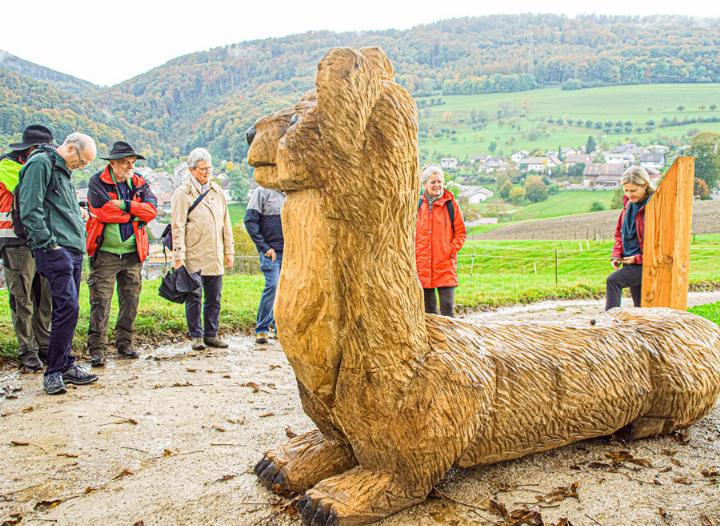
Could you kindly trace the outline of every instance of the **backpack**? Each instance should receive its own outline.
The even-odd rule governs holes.
[[[164,246],[163,250],[173,250],[172,231],[171,224],[168,224],[163,231],[160,237]],[[187,216],[195,209],[209,192],[211,190],[207,190],[207,191],[199,195],[188,209]]]
[[[13,191],[13,199],[11,209],[11,218],[13,226],[13,230],[17,238],[22,241],[27,241],[27,237],[24,226],[21,221],[20,208],[20,189],[23,178],[25,167],[30,159],[37,153],[43,152],[48,153],[55,150],[51,147],[46,145],[39,145],[31,154],[25,164],[20,170],[18,182]],[[49,155],[51,162],[51,174],[50,181],[47,188],[46,193],[55,190],[56,184],[55,178],[53,174],[56,165],[56,161],[54,157]]]
[[[454,236],[455,232],[454,221],[455,215],[453,203],[452,199],[445,202],[445,203],[449,216],[452,229]],[[418,203],[418,211],[419,211],[423,201],[423,197],[420,197]]]

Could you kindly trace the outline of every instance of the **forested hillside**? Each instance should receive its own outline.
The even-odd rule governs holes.
[[[176,58],[162,66],[110,88],[86,88],[81,105],[69,96],[58,107],[53,100],[57,93],[77,93],[76,83],[49,79],[25,66],[22,74],[57,88],[46,101],[21,89],[14,99],[3,98],[1,105],[0,134],[10,133],[37,111],[55,110],[70,120],[83,116],[112,130],[103,132],[107,137],[122,134],[159,155],[169,152],[180,154],[197,145],[207,145],[218,157],[237,160],[245,155],[244,131],[258,116],[294,101],[303,91],[312,88],[317,61],[333,46],[383,46],[395,65],[398,80],[417,96],[509,92],[556,85],[571,90],[592,86],[641,83],[720,82],[720,19],[696,19],[680,17],[630,17],[584,16],[572,18],[556,15],[511,15],[453,19],[400,31],[396,30],[344,33],[312,32],[280,38],[244,42]],[[11,74],[0,68],[0,84],[6,88]]]

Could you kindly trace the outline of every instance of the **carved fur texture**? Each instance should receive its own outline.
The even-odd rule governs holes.
[[[415,271],[414,232],[419,180],[417,154],[417,109],[410,95],[393,80],[393,68],[382,49],[331,49],[318,66],[316,90],[305,95],[295,106],[259,120],[248,156],[259,184],[288,193],[283,212],[285,250],[275,309],[281,344],[296,375],[303,407],[319,428],[266,453],[255,469],[262,482],[278,494],[303,493],[298,505],[304,525],[366,525],[421,501],[450,467],[493,463],[624,430],[632,438],[665,433],[693,424],[714,406],[720,387],[720,331],[716,325],[692,314],[666,309],[615,311],[598,319],[598,324],[490,324],[480,325],[424,314],[421,288]]]

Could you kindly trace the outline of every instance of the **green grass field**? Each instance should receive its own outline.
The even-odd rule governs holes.
[[[562,191],[556,194],[548,196],[547,200],[522,206],[515,206],[505,203],[499,198],[492,198],[480,204],[470,206],[475,210],[479,211],[483,216],[490,217],[500,215],[513,221],[536,220],[587,213],[591,212],[591,206],[596,202],[600,202],[605,208],[609,210],[613,195],[613,191],[574,191]]]
[[[720,87],[716,84],[655,84],[649,85],[616,86],[569,91],[553,88],[514,93],[442,96],[444,104],[420,109],[421,129],[427,129],[429,136],[420,140],[421,154],[433,160],[443,156],[453,156],[466,159],[479,154],[489,154],[490,142],[497,142],[497,155],[506,156],[517,150],[556,149],[559,145],[576,147],[585,144],[588,135],[593,135],[598,143],[604,140],[611,145],[629,140],[641,144],[661,143],[663,137],[678,138],[685,136],[689,130],[707,130],[720,132],[720,123],[697,123],[683,126],[659,127],[663,118],[682,120],[691,117],[720,117],[720,108],[710,109],[713,104],[720,107]],[[548,117],[587,121],[632,121],[632,133],[605,135],[604,131],[571,125],[559,125],[547,123]],[[487,127],[478,131],[472,130],[470,120],[472,110],[487,114]],[[645,127],[648,120],[656,121],[655,131],[636,133],[635,127]],[[433,137],[443,128],[457,131],[454,137]]]
[[[580,298],[603,297],[605,279],[611,270],[609,262],[611,242],[584,242],[581,247],[577,241],[498,241],[472,240],[467,242],[459,256],[460,285],[455,293],[459,310],[523,303],[555,298]],[[157,295],[158,280],[144,282],[137,322],[138,340],[145,342],[161,342],[184,337],[186,330],[183,306],[168,302]],[[224,281],[221,332],[251,332],[254,326],[257,305],[263,286],[262,276],[237,274],[226,277]],[[693,287],[720,287],[720,234],[714,235],[698,235],[691,247],[691,282]],[[6,290],[0,292],[0,356],[15,356],[17,346],[12,328]],[[87,284],[81,285],[80,318],[73,346],[80,351],[86,342],[89,311]],[[696,308],[697,313],[718,321],[720,306]],[[115,318],[117,306],[115,301],[111,320]]]

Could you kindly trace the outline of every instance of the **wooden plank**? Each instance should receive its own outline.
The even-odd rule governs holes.
[[[692,216],[694,174],[694,157],[677,157],[653,196],[648,203],[645,210],[645,231],[644,235],[642,303],[642,307],[668,307],[680,310],[686,310],[689,281],[689,265]]]

